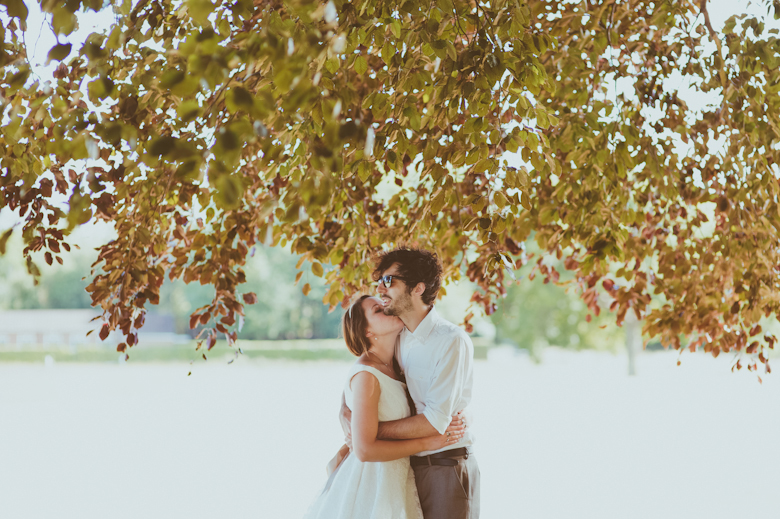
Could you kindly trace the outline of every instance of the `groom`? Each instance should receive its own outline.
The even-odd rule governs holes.
[[[463,330],[439,316],[433,305],[441,285],[442,267],[436,255],[430,251],[402,248],[380,255],[372,277],[379,282],[378,292],[385,305],[384,314],[399,316],[405,326],[396,345],[395,356],[406,377],[406,382],[418,414],[411,417],[379,424],[378,438],[388,440],[418,438],[444,433],[451,421],[451,417],[465,408],[471,400],[473,381],[473,346],[469,337]],[[424,452],[410,458],[425,519],[475,519],[479,517],[479,469],[472,451],[473,436],[467,431],[459,442],[438,451]],[[342,404],[342,426],[349,437],[349,410]]]

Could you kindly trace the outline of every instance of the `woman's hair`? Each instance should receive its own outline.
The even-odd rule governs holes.
[[[365,353],[371,348],[371,344],[366,334],[368,323],[363,306],[363,301],[372,296],[368,295],[361,295],[349,308],[342,317],[342,331],[347,346],[351,353],[358,357]]]

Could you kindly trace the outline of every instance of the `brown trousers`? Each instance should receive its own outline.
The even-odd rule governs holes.
[[[480,491],[480,471],[475,457],[472,453],[467,459],[455,458],[458,462],[457,466],[426,465],[413,467],[420,500],[425,519],[479,519]]]

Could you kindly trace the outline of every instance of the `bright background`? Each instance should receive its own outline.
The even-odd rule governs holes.
[[[236,363],[210,362],[193,368],[188,364],[0,364],[0,517],[29,519],[72,518],[299,518],[325,481],[324,465],[342,443],[337,417],[341,388],[350,363],[338,361],[294,362],[239,358]],[[510,348],[498,348],[475,366],[474,412],[477,454],[482,472],[482,518],[586,519],[777,518],[774,494],[780,475],[780,418],[777,409],[780,387],[771,375],[760,383],[748,372],[731,374],[726,360],[689,354],[678,367],[675,352],[649,352],[638,356],[638,376],[628,377],[624,355],[547,349],[540,365]]]

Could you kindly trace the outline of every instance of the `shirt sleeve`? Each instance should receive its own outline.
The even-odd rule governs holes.
[[[456,336],[450,343],[443,353],[435,369],[434,379],[426,398],[423,414],[439,433],[443,434],[450,423],[452,415],[457,411],[456,406],[462,395],[471,359],[469,346],[464,337]]]

